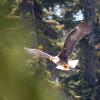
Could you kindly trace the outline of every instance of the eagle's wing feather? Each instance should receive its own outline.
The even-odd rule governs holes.
[[[24,48],[28,53],[28,54],[32,56],[36,56],[38,58],[42,58],[40,57],[48,59],[52,58],[52,56],[37,49]]]
[[[91,28],[92,30],[91,24],[90,24],[86,22],[82,22],[77,26],[70,32],[68,34],[65,41],[63,48],[59,54],[58,55],[61,60],[65,62],[69,62],[66,60],[68,60],[68,56],[72,53],[78,41],[83,38],[83,37],[91,32]]]

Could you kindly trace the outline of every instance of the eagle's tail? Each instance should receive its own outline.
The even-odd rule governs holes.
[[[78,59],[74,60],[70,60],[68,61],[68,65],[69,65],[71,69],[75,69],[75,68],[79,61]]]

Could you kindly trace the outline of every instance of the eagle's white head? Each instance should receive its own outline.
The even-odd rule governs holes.
[[[61,60],[60,59],[58,56],[54,56],[56,57],[53,57],[52,61],[55,63],[57,63]]]

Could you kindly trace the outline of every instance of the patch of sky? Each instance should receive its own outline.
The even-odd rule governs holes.
[[[60,5],[55,5],[54,10],[54,14],[61,18],[62,18],[65,13],[65,7],[61,6],[63,7],[61,9]],[[72,16],[76,19],[73,20],[78,21],[85,19],[84,18],[84,17],[81,10],[80,10],[75,14]]]
[[[63,4],[61,8],[60,5],[55,5],[54,10],[54,14],[61,18],[62,18],[64,13],[64,9]]]
[[[73,16],[75,19],[75,21],[79,21],[84,19],[84,18],[83,14],[81,10],[80,10],[75,14]]]

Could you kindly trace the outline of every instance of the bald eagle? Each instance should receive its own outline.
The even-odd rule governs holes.
[[[70,56],[73,51],[75,47],[79,41],[81,39],[85,36],[91,32],[92,28],[90,23],[86,22],[82,22],[77,26],[70,32],[69,32],[67,36],[63,47],[59,54],[55,56],[52,56],[44,52],[37,49],[25,48],[25,49],[28,53],[29,54],[35,56],[39,58],[41,57],[47,59],[48,59],[57,65],[56,68],[61,70],[66,71],[73,69],[75,69],[76,65],[78,64],[78,60],[69,60],[69,58],[68,60],[69,54]]]

